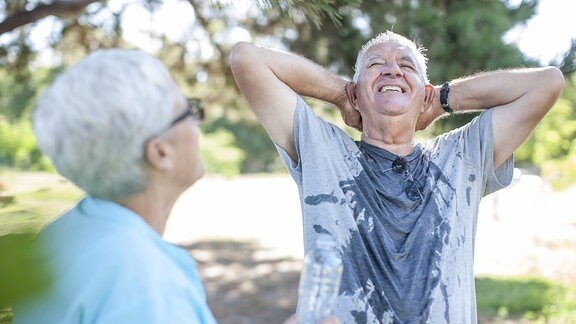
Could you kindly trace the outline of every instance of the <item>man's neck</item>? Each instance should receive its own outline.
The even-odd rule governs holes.
[[[390,152],[399,156],[406,156],[413,152],[415,145],[413,138],[414,132],[407,129],[397,129],[394,133],[394,130],[389,128],[385,129],[381,128],[374,131],[368,128],[363,131],[361,138],[363,141],[371,145],[385,149]]]
[[[415,127],[416,120],[407,114],[396,116],[384,116],[376,114],[370,114],[363,124],[362,140],[371,145],[385,149],[390,152],[399,156],[406,156],[413,152],[415,145],[414,141]]]
[[[373,139],[369,137],[366,137],[363,135],[361,140],[369,144],[386,150],[398,156],[404,157],[410,154],[414,151],[415,146],[414,142],[411,141],[407,143],[392,143],[376,139]]]

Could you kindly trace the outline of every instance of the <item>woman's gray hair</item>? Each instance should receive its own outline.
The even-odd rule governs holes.
[[[375,45],[390,42],[395,42],[409,49],[414,55],[417,67],[424,81],[428,84],[427,67],[427,59],[425,55],[426,49],[421,46],[417,46],[414,42],[403,36],[390,31],[386,31],[376,36],[363,45],[358,54],[354,69],[355,73],[353,77],[353,82],[357,84],[365,54],[368,49]]]
[[[52,161],[58,172],[94,197],[111,200],[121,199],[141,191],[146,184],[147,176],[143,161],[146,140],[170,123],[174,107],[182,95],[166,68],[159,60],[143,52],[134,50],[109,49],[94,52],[67,71],[57,77],[40,97],[32,117],[33,125],[39,147]]]

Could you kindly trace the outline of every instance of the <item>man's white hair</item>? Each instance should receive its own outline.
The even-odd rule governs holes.
[[[358,54],[354,68],[355,72],[353,79],[353,83],[357,83],[359,78],[366,51],[375,45],[390,42],[395,42],[412,52],[416,60],[417,68],[425,82],[428,83],[427,68],[427,59],[424,53],[427,50],[421,46],[417,46],[414,42],[403,36],[390,31],[386,31],[376,36],[363,45]]]
[[[173,114],[173,108],[182,95],[166,68],[159,60],[143,52],[134,50],[109,49],[94,52],[67,71],[57,77],[51,85],[40,97],[32,117],[33,125],[39,147],[52,161],[58,172],[94,197],[111,200],[127,197],[142,190],[146,184],[147,176],[144,165],[144,151],[146,140],[168,125]]]

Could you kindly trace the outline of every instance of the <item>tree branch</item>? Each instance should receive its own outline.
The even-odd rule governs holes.
[[[223,63],[225,63],[221,66],[227,66],[227,54],[223,47],[219,44],[213,40],[213,36],[210,32],[209,25],[210,22],[208,18],[203,16],[201,10],[200,6],[193,0],[188,0],[194,11],[197,19],[202,28],[209,34],[212,41],[212,44],[216,49],[219,52],[220,56],[219,60]]]
[[[104,0],[64,0],[56,1],[50,4],[42,4],[29,11],[19,11],[12,14],[0,23],[0,35],[30,23],[34,22],[51,15],[58,16],[62,16],[71,14],[75,14],[90,4],[96,2],[101,2]]]

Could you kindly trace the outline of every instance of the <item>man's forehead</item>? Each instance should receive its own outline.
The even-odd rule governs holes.
[[[385,43],[376,44],[372,46],[366,51],[365,56],[365,61],[372,59],[378,58],[384,55],[389,53],[386,52],[392,52],[395,56],[399,56],[402,58],[408,59],[415,62],[415,56],[413,52],[409,48],[399,44],[395,42],[390,41]]]

